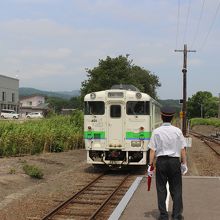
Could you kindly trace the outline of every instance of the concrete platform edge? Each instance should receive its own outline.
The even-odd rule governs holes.
[[[131,186],[116,208],[111,215],[108,220],[118,220],[120,217],[122,213],[126,207],[128,203],[132,197],[134,193],[138,187],[143,177],[143,176],[141,177],[137,177],[136,179]]]

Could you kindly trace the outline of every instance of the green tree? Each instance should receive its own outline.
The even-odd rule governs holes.
[[[64,99],[57,97],[48,97],[46,100],[47,103],[49,103],[50,108],[54,110],[54,112],[59,113],[61,112],[62,108],[66,108],[69,107],[69,100]]]
[[[82,96],[95,91],[110,89],[112,85],[119,84],[131,84],[137,87],[140,91],[148,94],[154,98],[157,98],[156,88],[161,86],[158,76],[143,68],[132,64],[133,61],[128,59],[128,55],[124,56],[121,55],[115,58],[108,57],[104,60],[99,60],[99,65],[91,69],[87,69],[87,75],[88,79],[82,82],[81,93]]]
[[[202,117],[216,117],[218,113],[218,99],[217,97],[213,97],[211,92],[206,91],[200,91],[198,92],[190,98],[188,100],[188,104],[187,102],[188,109],[187,113],[189,118]]]
[[[69,101],[69,106],[74,109],[82,109],[82,104],[81,97],[79,96],[76,96],[72,97]]]
[[[217,117],[218,115],[218,111],[219,99],[216,97],[211,97],[211,98],[206,101],[208,102],[205,102],[204,107],[205,112],[204,117]]]
[[[80,109],[82,109],[82,103],[81,98],[80,96],[77,96],[73,97],[69,100],[57,97],[47,97],[47,103],[49,103],[50,108],[56,113],[60,113],[63,108]]]

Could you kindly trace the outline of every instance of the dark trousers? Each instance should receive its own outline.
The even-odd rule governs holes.
[[[168,214],[166,208],[166,203],[165,203],[167,195],[167,191],[166,186],[168,180],[169,185],[169,189],[173,202],[173,206],[172,217],[175,219],[182,219],[183,204],[182,199],[182,181],[181,168],[181,164],[179,160],[179,158],[175,157],[162,156],[157,158],[156,167],[156,184],[157,190],[158,206],[160,213],[161,220],[162,219],[168,219]]]

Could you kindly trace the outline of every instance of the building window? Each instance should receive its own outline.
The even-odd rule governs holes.
[[[12,93],[12,102],[15,102],[15,93]]]
[[[28,103],[31,107],[32,105],[32,101],[29,101]]]
[[[2,92],[2,101],[6,101],[6,92]]]

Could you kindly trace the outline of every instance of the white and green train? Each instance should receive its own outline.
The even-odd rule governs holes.
[[[109,166],[136,165],[147,165],[147,146],[153,129],[161,125],[160,104],[147,94],[139,92],[134,86],[126,85],[116,85],[109,90],[94,92],[86,95],[84,99],[85,104],[84,119],[84,133],[85,145],[87,153],[87,163],[95,165],[101,164],[105,164]]]

